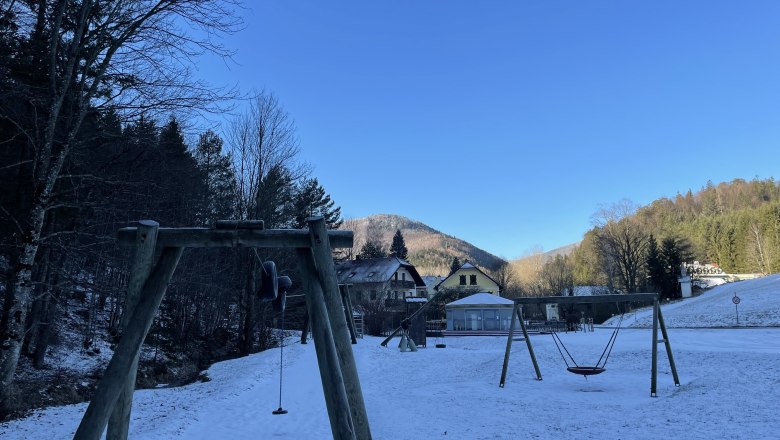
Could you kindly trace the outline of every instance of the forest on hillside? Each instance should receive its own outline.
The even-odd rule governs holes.
[[[538,254],[513,263],[513,290],[515,294],[543,295],[570,292],[574,286],[605,286],[606,291],[656,291],[672,298],[679,295],[677,283],[681,265],[697,261],[716,265],[727,273],[753,273],[768,274],[780,271],[780,186],[773,178],[763,179],[750,180],[736,179],[714,185],[711,181],[695,193],[690,190],[673,198],[660,198],[645,206],[638,206],[626,199],[603,208],[593,215],[594,227],[586,233],[580,245],[569,255],[559,255],[546,261]]]
[[[455,257],[462,261],[468,261],[488,271],[496,270],[507,263],[504,260],[458,238],[443,233],[420,222],[398,215],[378,214],[363,218],[345,220],[342,227],[354,231],[354,238],[353,255],[359,254],[362,247],[368,242],[382,253],[389,253],[393,236],[398,230],[402,235],[408,248],[407,260],[414,265],[421,275],[431,275],[444,276],[449,275],[452,261]]]
[[[0,18],[0,275],[3,299],[0,326],[0,418],[45,402],[46,390],[56,388],[61,402],[85,399],[85,392],[48,362],[52,347],[75,335],[82,356],[97,356],[104,340],[114,344],[121,335],[130,251],[116,246],[116,230],[144,219],[156,220],[163,227],[192,226],[210,227],[219,219],[264,220],[267,228],[302,228],[310,215],[323,215],[331,228],[340,226],[340,210],[299,156],[300,146],[293,120],[273,92],[243,94],[195,80],[190,73],[199,53],[228,57],[230,50],[220,45],[218,37],[238,29],[241,23],[233,13],[234,2],[214,0],[154,1],[4,2]],[[282,274],[297,274],[297,265],[288,253],[270,250],[232,249],[201,249],[185,251],[145,343],[154,349],[154,363],[141,365],[140,386],[190,378],[216,359],[256,352],[274,343],[269,327],[276,314],[256,296],[258,266],[265,260],[275,260]],[[199,129],[208,113],[226,111],[230,101],[241,98],[247,105],[219,130]],[[26,370],[37,369],[46,380],[30,384],[20,380],[19,366]],[[302,311],[301,301],[291,301],[289,321]]]

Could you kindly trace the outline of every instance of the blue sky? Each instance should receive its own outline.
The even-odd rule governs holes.
[[[515,258],[535,246],[548,250],[580,240],[598,207],[627,198],[640,204],[703,187],[707,181],[776,177],[780,120],[780,1],[614,1],[539,1],[483,2],[441,1],[297,1],[249,2],[242,14],[246,27],[223,42],[236,50],[235,64],[202,61],[199,74],[218,84],[238,84],[242,90],[265,89],[277,95],[298,126],[303,158],[314,166],[314,173],[348,218],[388,212],[413,218],[505,258]]]

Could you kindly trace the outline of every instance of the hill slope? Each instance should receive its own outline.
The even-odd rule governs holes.
[[[396,230],[400,230],[409,251],[408,260],[415,265],[420,275],[447,275],[453,258],[458,257],[462,263],[467,260],[484,269],[495,270],[503,264],[504,260],[465,241],[443,233],[420,222],[402,216],[385,214],[379,214],[363,218],[353,219],[345,221],[342,229],[354,230],[355,238],[353,251],[356,255],[368,236],[378,239],[384,246],[388,250]]]

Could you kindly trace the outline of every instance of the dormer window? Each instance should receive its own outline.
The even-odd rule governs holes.
[[[460,275],[459,278],[459,284],[465,286],[466,284],[466,275]]]
[[[470,275],[470,285],[477,285],[477,276],[475,275]]]
[[[371,278],[377,273],[375,272],[370,272],[367,277],[367,278]]]

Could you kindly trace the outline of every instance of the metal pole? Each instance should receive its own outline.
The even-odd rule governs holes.
[[[657,397],[657,350],[658,322],[659,310],[660,308],[658,298],[654,299],[653,312],[652,349],[651,383],[651,397]]]
[[[520,323],[526,342],[527,346],[536,374],[538,380],[542,380],[542,377],[539,366],[537,362],[531,340],[527,331],[522,314],[522,307],[517,308],[517,315],[519,319]]]
[[[502,372],[499,387],[504,388],[507,373],[509,360],[511,349],[514,331],[516,310],[519,304],[515,303],[512,312],[510,316],[510,324],[506,347],[505,355],[503,363]]]
[[[659,323],[664,341],[668,358],[673,376],[674,381],[676,386],[680,386],[680,382],[675,364],[671,347],[663,316],[660,306],[658,310],[658,315]]]

